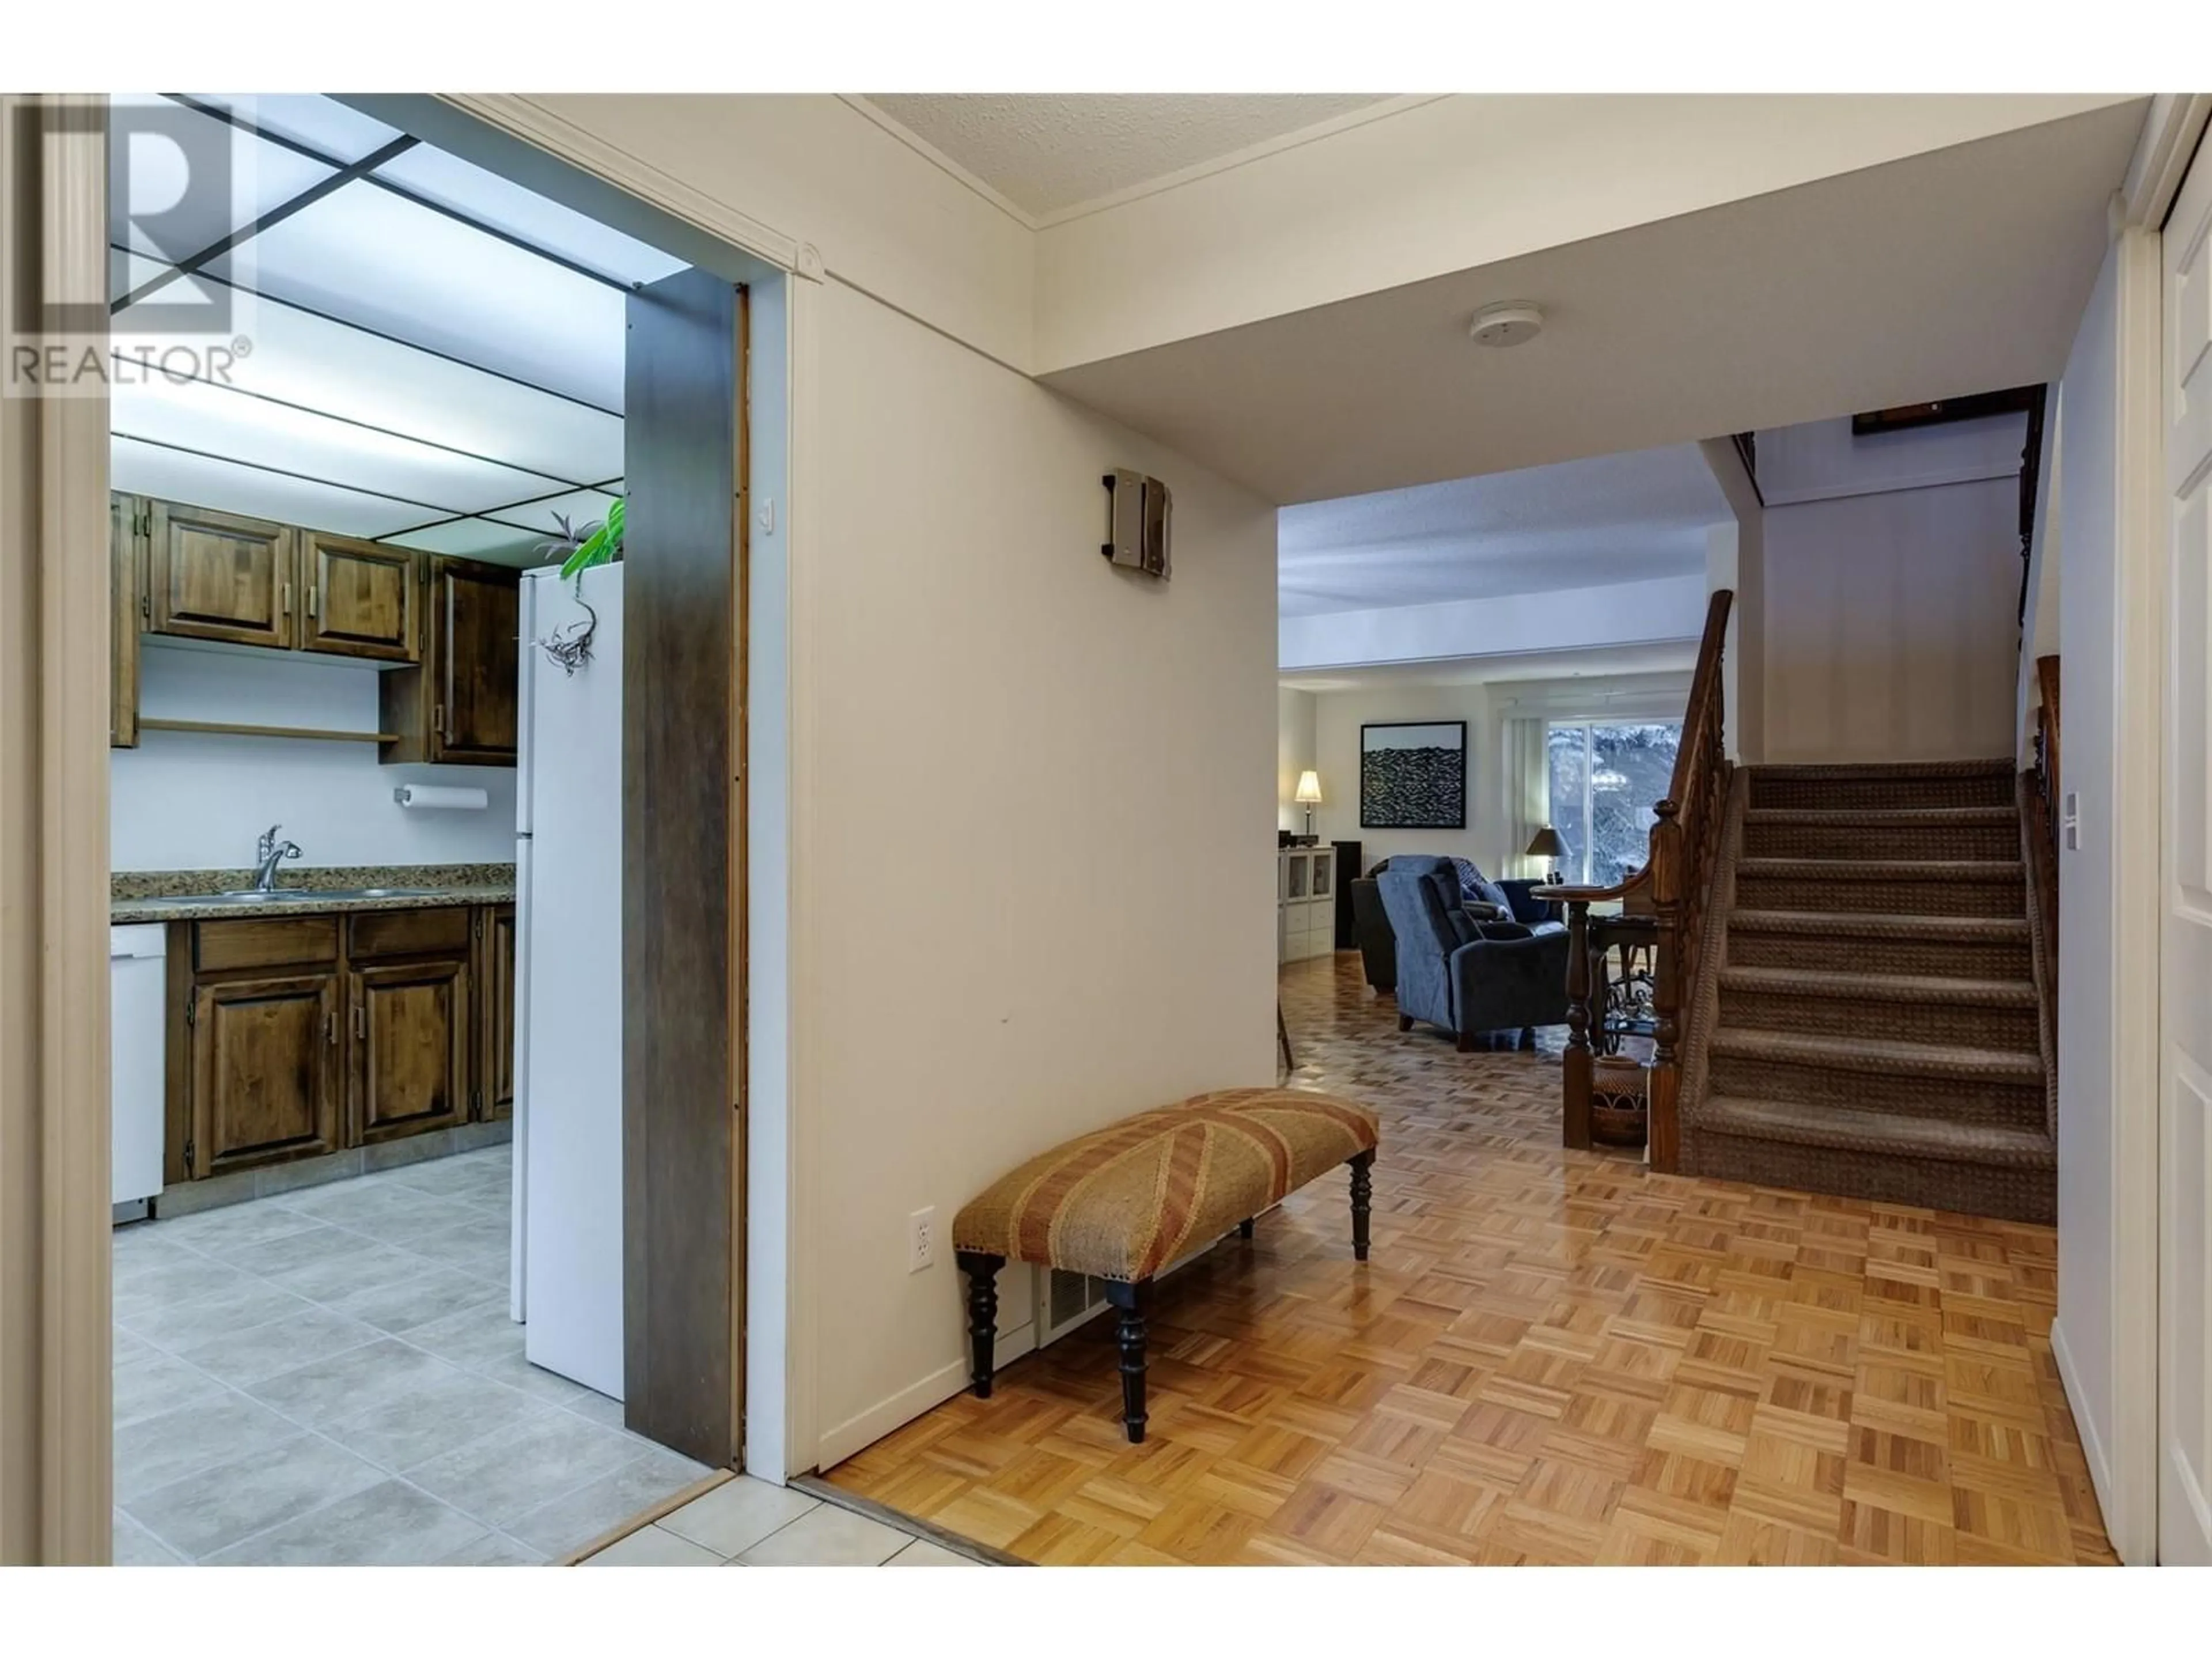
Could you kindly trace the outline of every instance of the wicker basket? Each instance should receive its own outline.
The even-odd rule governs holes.
[[[1648,1130],[1649,1066],[1644,1062],[1623,1055],[1600,1055],[1593,1062],[1590,1117],[1591,1139],[1597,1145],[1637,1148],[1645,1144]]]

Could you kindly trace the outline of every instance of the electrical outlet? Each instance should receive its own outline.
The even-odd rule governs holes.
[[[908,1273],[918,1273],[933,1266],[935,1259],[935,1210],[933,1206],[913,1212],[909,1218],[908,1240]]]

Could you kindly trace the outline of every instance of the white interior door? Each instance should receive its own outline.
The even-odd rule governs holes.
[[[2162,1563],[2212,1564],[2212,161],[2199,155],[2164,230],[2164,331],[2166,477],[2171,519],[2170,617],[2166,643],[2170,710],[2161,894],[2159,1553]]]

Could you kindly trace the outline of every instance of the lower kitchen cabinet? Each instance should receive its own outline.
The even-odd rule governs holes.
[[[171,924],[168,953],[173,1042],[166,1177],[171,1183],[337,1152],[512,1113],[513,1097],[514,906],[495,905]]]
[[[187,1135],[178,1160],[193,1179],[244,1166],[331,1152],[341,1148],[341,1044],[338,1024],[340,976],[334,969],[228,978],[193,986],[186,1021],[190,1035],[189,1109],[183,1116]]]
[[[356,1011],[351,1091],[356,1139],[364,1145],[463,1122],[470,1115],[470,966],[465,957],[358,967],[349,976]]]
[[[491,1120],[511,1119],[514,1104],[517,933],[515,906],[507,904],[489,907],[483,914],[482,927],[482,956],[478,972],[483,1001],[479,1028],[484,1037],[479,1050],[481,1103],[478,1115]]]

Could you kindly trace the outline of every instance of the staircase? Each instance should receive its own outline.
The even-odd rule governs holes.
[[[2008,761],[1858,767],[1757,767],[1740,784],[1716,886],[1716,964],[1692,1012],[1680,1169],[1711,1176],[2029,1221],[2054,1219],[2056,1160],[2049,1043],[2038,991],[2015,772]]]

